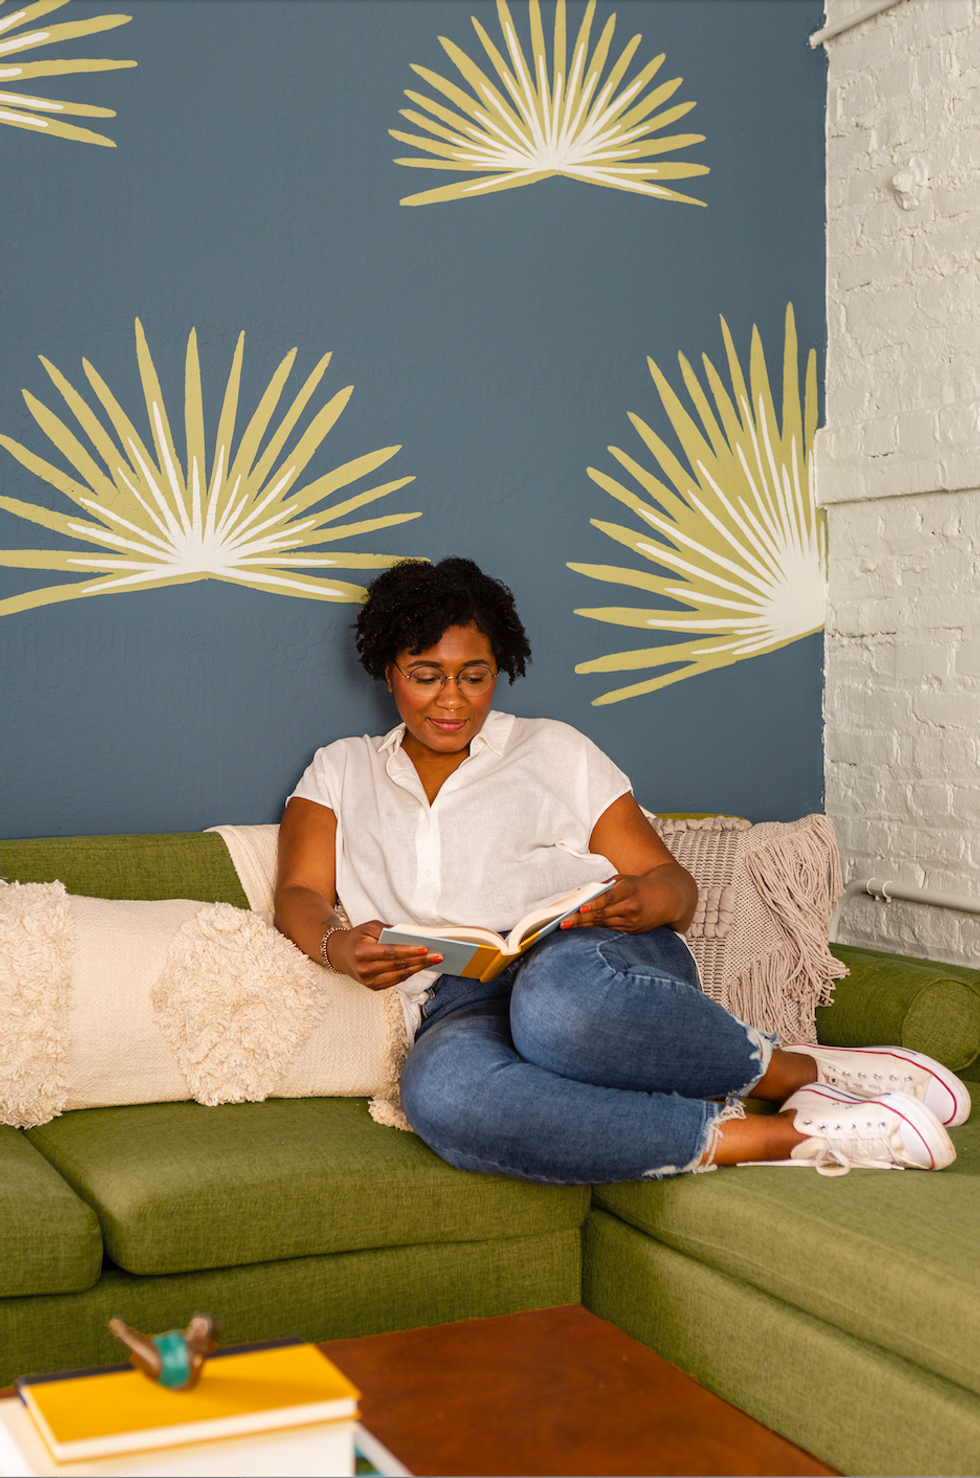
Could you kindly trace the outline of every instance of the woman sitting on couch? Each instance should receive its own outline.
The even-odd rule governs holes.
[[[754,1161],[803,1160],[831,1174],[859,1165],[943,1168],[956,1156],[943,1124],[961,1123],[969,1113],[968,1092],[940,1063],[905,1049],[784,1048],[701,993],[695,961],[682,938],[695,912],[696,882],[672,857],[633,799],[629,780],[588,738],[562,722],[517,717],[492,708],[498,675],[523,676],[530,649],[509,591],[467,559],[402,563],[376,577],[356,624],[359,657],[369,676],[386,681],[401,720],[386,736],[343,739],[320,749],[289,800],[281,826],[276,925],[310,956],[374,990],[400,989],[414,1043],[401,1078],[402,1101],[414,1128],[436,1153],[456,1167],[557,1184],[616,1182]],[[610,886],[489,984],[440,972],[441,955],[378,941],[385,924],[409,921],[421,927],[480,925],[504,932],[539,902],[616,875]],[[741,1101],[750,1094],[779,1106],[776,1114],[746,1116]],[[351,924],[335,913],[339,894]]]

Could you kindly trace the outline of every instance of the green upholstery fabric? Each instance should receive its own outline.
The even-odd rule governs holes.
[[[958,1073],[971,1065],[980,1053],[980,971],[848,946],[834,945],[831,952],[850,968],[851,976],[836,983],[834,1005],[816,1010],[818,1040],[829,1045],[855,1046],[885,1043],[900,1045],[931,1055]]]
[[[297,1334],[312,1340],[347,1337],[578,1302],[581,1284],[581,1236],[579,1228],[540,1235],[463,1243],[440,1243],[290,1260],[161,1278],[139,1278],[109,1266],[96,1286],[81,1294],[0,1301],[0,1386],[10,1383],[17,1375],[119,1361],[122,1349],[106,1329],[109,1318],[119,1314],[136,1327],[155,1332],[185,1325],[192,1312],[205,1311],[224,1321],[225,1344]]]
[[[590,1192],[586,1187],[547,1187],[489,1175],[461,1172],[444,1163],[415,1136],[377,1125],[369,1117],[365,1100],[324,1098],[204,1107],[190,1102],[76,1111],[29,1131],[30,1140],[98,1214],[108,1256],[132,1273],[157,1274],[425,1242],[466,1242],[579,1228],[587,1212]]]
[[[853,1170],[845,1177],[827,1179],[810,1169],[781,1167],[728,1168],[699,1176],[597,1187],[593,1202],[664,1243],[864,1340],[869,1341],[980,1394],[980,1259],[977,1254],[980,1195],[980,1114],[972,1122],[950,1132],[959,1153],[954,1165],[940,1172]]]
[[[169,898],[198,899],[205,902],[225,902],[244,908],[249,907],[223,838],[216,833],[182,833],[174,834],[42,838],[0,842],[0,877],[7,881],[36,882],[61,880],[70,894],[102,898],[155,900]]]
[[[848,1334],[723,1272],[668,1248],[601,1211],[593,1210],[586,1224],[584,1240],[583,1301],[595,1314],[610,1320],[729,1401],[839,1470],[849,1474],[976,1475],[980,1441],[980,1398],[860,1338]],[[876,1301],[869,1268],[865,1269],[861,1305],[873,1312]],[[914,1173],[865,1172],[883,1182],[910,1180]],[[773,1171],[788,1180],[816,1178],[810,1171]],[[694,1178],[705,1184],[733,1171]],[[835,1189],[848,1181],[825,1181]],[[940,1180],[945,1172],[920,1179]]]
[[[98,1220],[91,1208],[79,1200],[64,1181],[28,1141],[22,1132],[8,1126],[0,1126],[0,1296],[73,1292],[90,1288],[101,1275],[102,1243]]]

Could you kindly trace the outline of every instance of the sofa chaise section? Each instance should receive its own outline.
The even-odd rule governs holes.
[[[980,1445],[980,1264],[976,1255],[980,1189],[980,1122],[976,1118],[951,1132],[959,1158],[939,1175],[876,1170],[828,1178],[802,1168],[751,1167],[699,1176],[596,1187],[586,1228],[583,1301],[735,1404],[846,1472],[974,1474]]]
[[[846,1474],[975,1475],[980,1444],[980,1396],[868,1340],[858,1338],[745,1281],[679,1251],[596,1207],[585,1223],[582,1303],[696,1378],[709,1389]],[[874,1302],[876,1268],[869,1264],[863,1302]],[[884,1178],[885,1172],[865,1171],[854,1174]],[[814,1173],[787,1169],[786,1176]]]
[[[980,1264],[976,1249],[980,1184],[980,1125],[975,1120],[950,1132],[959,1153],[956,1162],[940,1174],[878,1170],[826,1178],[804,1168],[746,1167],[737,1173],[673,1178],[654,1183],[634,1182],[594,1188],[594,1205],[658,1241],[860,1339],[867,1340],[980,1396]]]

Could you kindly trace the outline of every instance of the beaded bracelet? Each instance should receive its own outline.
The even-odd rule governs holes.
[[[332,934],[338,932],[350,932],[345,926],[332,926],[323,933],[320,943],[320,954],[321,960],[324,966],[331,969],[335,969],[330,962],[327,951],[328,941]]]

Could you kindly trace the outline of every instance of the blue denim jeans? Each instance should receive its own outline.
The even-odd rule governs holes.
[[[402,1102],[415,1131],[440,1157],[460,1168],[552,1184],[596,1184],[670,1175],[695,1169],[714,1137],[724,1106],[705,1100],[743,1098],[767,1069],[774,1041],[734,1017],[700,991],[695,961],[680,937],[663,926],[645,934],[629,935],[601,927],[550,934],[525,958],[489,984],[441,975],[423,1009],[423,1020],[402,1075]]]

